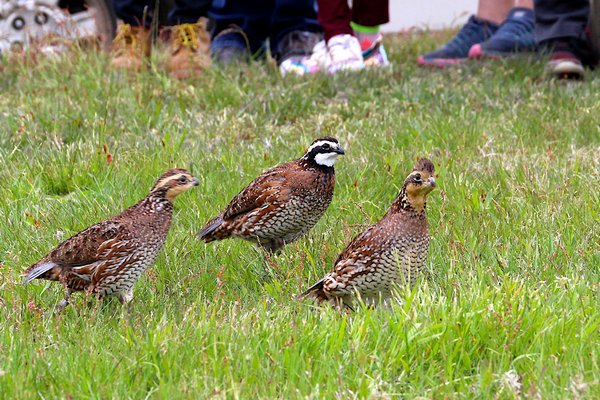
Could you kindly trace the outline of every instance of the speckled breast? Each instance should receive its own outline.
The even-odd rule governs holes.
[[[130,290],[137,281],[143,272],[153,264],[161,250],[164,243],[161,239],[153,245],[148,245],[126,257],[119,259],[111,268],[107,268],[103,277],[99,282],[96,288],[97,293],[101,296],[106,296],[115,295]]]
[[[321,194],[315,193],[308,195],[300,195],[292,196],[286,203],[282,204],[261,221],[263,225],[261,229],[257,229],[255,233],[257,237],[267,239],[276,238],[280,238],[287,242],[293,241],[297,239],[313,227],[320,219],[328,207],[333,194],[323,193]]]
[[[412,285],[419,276],[424,266],[427,256],[429,240],[427,236],[421,236],[419,237],[412,237],[400,243],[395,243],[391,250],[385,254],[383,261],[386,269],[390,271],[391,284],[394,285],[400,285],[408,283]],[[390,285],[386,285],[386,288],[390,288]]]

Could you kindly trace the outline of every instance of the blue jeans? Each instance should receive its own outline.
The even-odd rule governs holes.
[[[589,0],[535,0],[534,5],[534,9],[536,21],[536,38],[538,42],[544,42],[549,40],[560,39],[573,38],[581,40],[585,40],[585,29],[588,21],[590,10],[590,5]]]
[[[213,38],[219,33],[233,25],[239,26],[247,35],[251,52],[254,53],[261,49],[266,39],[270,39],[271,51],[275,54],[278,42],[288,33],[294,30],[316,32],[321,32],[322,28],[317,21],[315,0],[214,0],[209,16],[214,20],[215,26],[213,33]]]
[[[141,26],[143,21],[146,27],[150,27],[154,14],[155,0],[113,0],[113,3],[116,15],[126,23],[135,26]],[[168,20],[168,25],[174,25],[186,23],[196,23],[200,17],[206,17],[213,0],[175,0],[173,9],[169,11]],[[146,20],[142,21],[145,7],[149,8]]]

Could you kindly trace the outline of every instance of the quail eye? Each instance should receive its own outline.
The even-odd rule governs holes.
[[[413,176],[413,180],[416,182],[420,182],[422,181],[421,174],[418,173]]]
[[[185,176],[181,176],[178,180],[178,182],[182,183],[186,183],[187,182],[187,178]]]
[[[322,145],[322,148],[325,149],[329,149],[330,147],[331,146],[327,143],[326,143]]]

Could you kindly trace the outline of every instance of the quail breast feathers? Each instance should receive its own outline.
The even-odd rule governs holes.
[[[288,162],[268,170],[255,179],[238,194],[231,201],[221,214],[207,223],[199,233],[199,237],[206,242],[236,237],[251,241],[271,252],[279,251],[284,245],[298,239],[313,227],[323,215],[332,200],[335,181],[334,163],[337,156],[345,154],[337,139],[330,137],[320,137],[313,142],[302,158]]]
[[[118,295],[122,303],[131,301],[133,286],[143,272],[154,263],[166,239],[172,218],[173,202],[177,195],[190,189],[200,182],[184,169],[171,169],[163,174],[146,197],[133,206],[114,217],[95,224],[66,240],[24,272],[25,283],[38,279],[58,281],[66,288],[66,296],[60,306],[64,307],[68,303],[70,294],[76,291],[83,291],[100,297]]]
[[[351,306],[353,296],[359,295],[366,304],[374,305],[391,297],[393,288],[398,285],[414,283],[425,263],[428,251],[429,241],[428,223],[426,217],[426,197],[436,186],[434,175],[435,171],[433,163],[426,159],[420,159],[414,169],[405,180],[400,192],[382,219],[354,238],[338,257],[334,264],[334,270],[302,294],[302,296],[315,298],[319,301],[328,301],[334,304]]]

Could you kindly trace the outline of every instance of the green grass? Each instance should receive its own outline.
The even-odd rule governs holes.
[[[159,67],[134,79],[110,73],[105,56],[83,53],[67,58],[26,63],[0,62],[0,383],[0,398],[389,398],[594,399],[600,397],[600,75],[592,72],[585,83],[565,84],[542,79],[543,63],[524,60],[468,65],[446,71],[419,70],[414,61],[418,53],[436,46],[431,36],[388,39],[394,66],[392,70],[343,76],[281,79],[272,65],[212,71],[185,85],[168,78]],[[97,310],[79,294],[63,314],[52,314],[64,292],[56,283],[19,284],[21,271],[69,236],[95,222],[115,214],[143,197],[163,170],[175,166],[189,168],[200,180],[200,186],[177,198],[174,222],[162,256],[135,287],[135,297],[128,311],[111,299]],[[331,269],[334,259],[353,236],[384,213],[418,156],[431,158],[438,168],[438,189],[429,196],[428,213],[432,238],[426,273],[414,288],[400,293],[391,310],[361,309],[348,315],[295,300],[295,295]],[[266,168],[300,156],[315,136],[334,134],[348,151],[337,163],[336,193],[329,210],[309,236],[288,247],[269,265],[251,244],[234,240],[206,245],[195,239],[195,232],[250,180]]]

